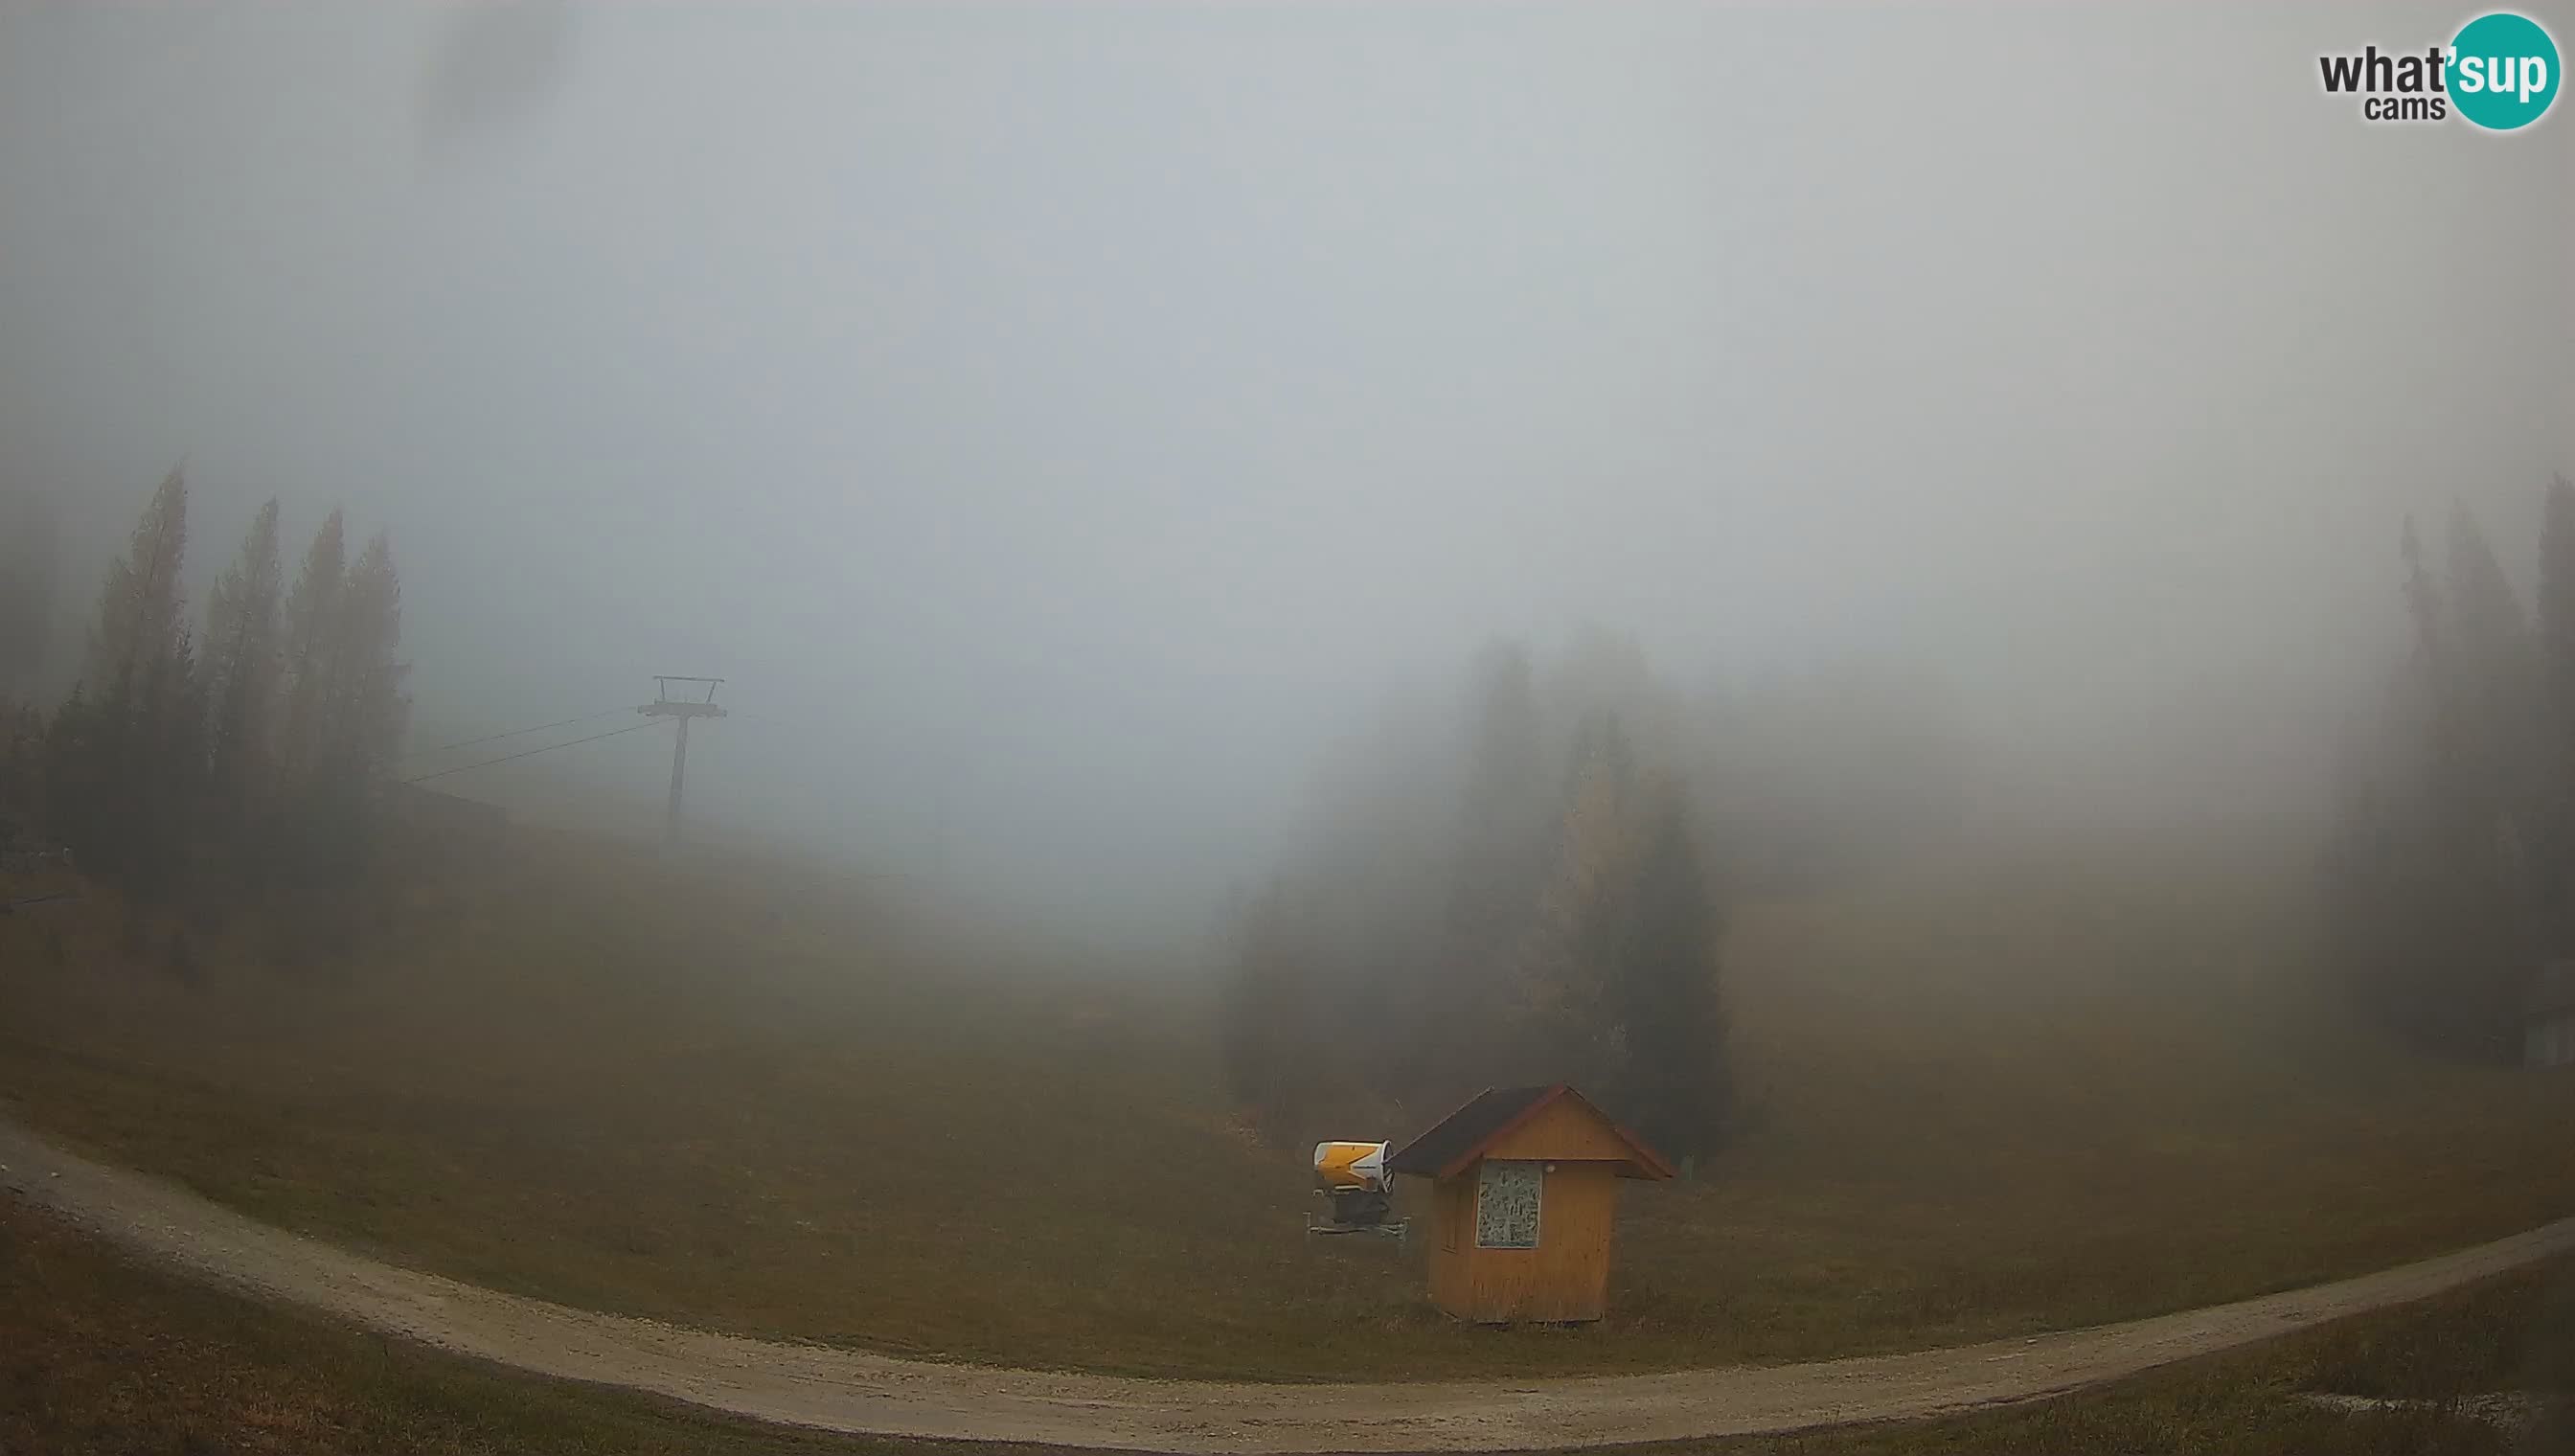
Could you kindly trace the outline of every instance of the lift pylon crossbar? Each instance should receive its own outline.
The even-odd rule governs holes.
[[[657,718],[676,718],[679,722],[666,812],[665,844],[674,846],[679,838],[685,765],[690,721],[699,718],[724,718],[728,712],[712,700],[723,679],[656,675],[657,700],[638,707],[639,714]],[[671,684],[705,685],[704,698],[672,698]]]

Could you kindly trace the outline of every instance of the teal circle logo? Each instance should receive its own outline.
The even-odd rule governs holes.
[[[2516,130],[2535,122],[2550,108],[2560,84],[2559,51],[2547,31],[2534,21],[2517,13],[2497,12],[2478,17],[2460,30],[2450,45],[2446,78],[2451,101],[2462,117],[2479,128],[2498,131]]]

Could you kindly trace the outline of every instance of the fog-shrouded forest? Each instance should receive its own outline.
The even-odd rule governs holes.
[[[725,676],[732,717],[699,735],[691,814],[706,843],[786,845],[1159,962],[1224,964],[1239,1001],[1238,1094],[1262,1106],[1334,1055],[1383,1066],[1389,1094],[1541,1063],[1666,1081],[1691,1125],[1725,1121],[1721,994],[1616,968],[1717,958],[1727,896],[1817,894],[1979,836],[2048,831],[2312,836],[2375,1005],[2464,1047],[2499,1035],[2507,984],[2556,925],[2563,573],[2528,548],[2572,442],[2566,134],[2361,141],[2264,59],[2325,41],[2317,18],[2246,17],[2247,45],[2205,58],[2185,22],[2141,15],[1881,20],[1860,49],[1848,16],[1749,17],[1762,67],[1708,14],[1524,15],[1466,36],[1405,14],[1263,20],[1260,48],[1178,14],[1140,17],[1112,44],[1066,17],[783,10],[761,25],[538,3],[243,20],[32,9],[7,16],[0,641],[27,796],[90,863],[152,889],[210,861],[234,879],[358,876],[370,803],[398,778],[537,814],[649,825],[666,733],[483,765],[423,748],[628,704],[655,672]],[[2009,93],[1959,94],[1883,57],[2103,55],[2220,67],[2222,100],[2177,115],[2077,68],[2030,64]],[[2410,935],[2491,940],[2492,985],[2464,1003],[2393,964]],[[1787,78],[1848,55],[1838,74],[1904,127],[1767,126],[1808,105]],[[2502,816],[2507,864],[2463,868]],[[2422,890],[2416,857],[2476,882]]]
[[[2357,132],[2305,74],[2346,27],[2402,32],[2425,12],[2250,16],[2220,56],[2179,16],[1522,15],[1466,34],[1415,14],[1253,20],[1261,45],[1184,15],[1134,17],[1110,38],[1072,16],[785,10],[760,23],[528,4],[475,23],[436,7],[219,18],[37,8],[7,14],[0,431],[12,591],[44,602],[9,670],[42,700],[78,677],[85,611],[151,486],[185,459],[196,535],[183,595],[197,605],[264,501],[309,524],[336,507],[387,532],[402,561],[416,745],[641,701],[655,672],[725,676],[739,715],[698,737],[699,811],[898,871],[995,884],[1099,931],[1199,934],[1206,907],[1266,876],[1337,737],[1446,682],[1489,639],[1553,653],[1590,624],[1629,638],[1680,695],[1902,679],[1936,696],[1968,753],[1967,812],[2128,819],[2322,811],[2316,725],[2364,687],[2404,604],[2385,584],[2394,524],[2466,501],[2499,544],[2535,536],[2537,488],[2567,465],[2565,128],[2508,137]],[[659,787],[659,735],[643,733],[444,785],[541,799],[565,779],[649,805]],[[1824,71],[1874,108],[1783,130]],[[2222,98],[2180,107],[2135,76],[2189,69]],[[2019,80],[1963,93],[1936,80],[1972,64]],[[2526,595],[2529,553],[2498,552]]]
[[[2415,57],[2461,22],[2431,5],[2225,8],[425,3],[137,8],[0,4],[0,1151],[74,1172],[1,1186],[0,1386],[77,1395],[0,1404],[0,1447],[172,1449],[246,1384],[167,1379],[116,1332],[230,1320],[102,1267],[115,1233],[246,1215],[235,1242],[478,1287],[420,1316],[353,1274],[326,1313],[471,1353],[450,1324],[521,1306],[921,1360],[920,1380],[1483,1381],[1978,1351],[2297,1291],[2534,1233],[2473,1305],[2562,1319],[2575,1206],[2575,106],[2519,131],[2365,121],[2317,63],[2371,45]],[[1618,1158],[1495,1151],[1530,1200],[1588,1189],[1583,1329],[1486,1340],[1436,1291],[1467,1168],[1323,1188],[1320,1139],[1410,1150],[1484,1088],[1574,1117],[1563,1082],[1617,1124]],[[2360,1377],[2274,1350],[2262,1370],[2203,1362],[2168,1445],[2347,1450],[2331,1400],[2491,1395],[2505,1375]],[[444,1446],[326,1362],[306,1372],[316,1449],[516,1450],[471,1408]],[[2575,1391],[2575,1334],[2536,1355],[2488,1321],[2510,1390]],[[2258,1407],[2274,1446],[2198,1442],[2208,1422]],[[673,1395],[608,1354],[600,1368],[496,1363]],[[70,1206],[147,1188],[171,1220]]]

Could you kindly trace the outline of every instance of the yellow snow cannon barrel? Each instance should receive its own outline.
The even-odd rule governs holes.
[[[1318,1188],[1334,1192],[1357,1191],[1381,1192],[1389,1188],[1385,1166],[1388,1144],[1384,1142],[1326,1141],[1317,1143],[1314,1150],[1315,1177]]]

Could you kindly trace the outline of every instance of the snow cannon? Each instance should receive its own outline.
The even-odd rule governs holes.
[[[1354,1190],[1383,1191],[1388,1187],[1384,1169],[1389,1144],[1382,1142],[1326,1141],[1315,1144],[1313,1160],[1317,1187],[1327,1192]]]
[[[1330,1201],[1329,1215],[1308,1218],[1307,1233],[1331,1235],[1370,1232],[1403,1238],[1409,1223],[1393,1219],[1391,1186],[1385,1166],[1389,1148],[1384,1141],[1343,1141],[1317,1142],[1313,1155],[1315,1194]]]

